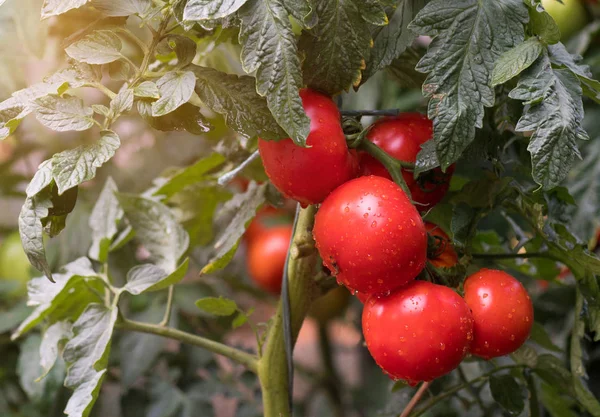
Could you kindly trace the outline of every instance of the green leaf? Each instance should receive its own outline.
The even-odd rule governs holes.
[[[196,306],[200,309],[208,313],[219,316],[230,316],[237,311],[237,304],[232,300],[221,297],[217,298],[213,297],[207,297],[196,301]]]
[[[91,3],[94,7],[107,16],[113,17],[128,16],[135,14],[139,16],[145,16],[150,11],[152,4],[151,0],[92,0]]]
[[[219,237],[214,246],[215,254],[208,264],[200,272],[204,274],[210,273],[223,268],[230,262],[237,249],[240,240],[245,230],[247,225],[254,217],[258,208],[266,201],[267,184],[258,186],[252,181],[245,193],[236,195],[224,205],[223,210],[224,212],[236,210],[233,218]]]
[[[561,352],[562,350],[554,344],[545,329],[540,323],[534,322],[531,332],[530,339],[537,344],[551,351],[557,352]]]
[[[122,58],[121,50],[122,48],[122,43],[119,37],[111,31],[107,30],[97,30],[66,48],[65,52],[72,58],[78,61],[90,64],[106,64]]]
[[[426,78],[426,76],[415,69],[417,64],[421,57],[419,53],[414,48],[407,48],[406,51],[397,58],[392,61],[388,68],[389,74],[398,82],[399,86],[403,88],[420,89]]]
[[[536,366],[534,370],[537,375],[546,382],[554,387],[555,387],[566,393],[572,394],[573,389],[572,386],[572,374],[565,367],[562,360],[552,355],[545,354],[539,356]]]
[[[106,372],[113,330],[119,311],[115,308],[109,310],[101,304],[91,304],[73,325],[73,331],[74,337],[66,344],[63,356],[68,366],[67,375],[64,385],[74,391],[66,406],[65,413],[70,417],[88,417],[99,393],[102,382]]]
[[[18,220],[19,230],[24,250],[31,264],[37,269],[43,272],[50,281],[53,281],[52,273],[47,261],[43,241],[43,229],[42,220],[48,216],[49,209],[52,205],[50,193],[41,193],[31,197],[27,197],[21,210]]]
[[[382,26],[388,23],[386,13],[369,13],[368,6],[379,5],[377,1],[366,2],[362,0],[353,0],[335,1],[321,0],[316,2],[316,13],[319,22],[311,29],[303,32],[299,44],[300,49],[305,55],[303,66],[304,82],[310,87],[333,95],[349,89],[360,84],[363,69],[370,52],[372,40],[369,24]]]
[[[49,282],[45,277],[35,278],[29,282],[29,304],[37,307],[11,336],[14,340],[29,331],[45,319],[49,319],[52,322],[68,319],[75,319],[91,301],[99,301],[98,296],[104,287],[87,258],[80,258],[64,267],[66,272],[54,274],[55,283]]]
[[[172,112],[189,100],[194,90],[196,78],[193,72],[189,71],[171,71],[160,78],[157,82],[157,86],[159,90],[161,98],[152,104],[152,116],[157,117],[162,116]]]
[[[559,42],[559,44],[549,46],[548,49],[550,55],[550,59],[553,65],[568,69],[574,75],[579,79],[584,94],[598,103],[600,103],[600,82],[592,78],[592,74],[589,67],[586,65],[581,65],[578,63],[582,58],[578,56],[569,54],[563,44]]]
[[[396,8],[390,18],[389,23],[376,33],[373,46],[366,64],[366,69],[363,73],[361,82],[363,83],[374,74],[378,71],[388,66],[403,54],[412,43],[416,36],[414,32],[409,29],[408,25],[425,5],[427,0],[403,0]]]
[[[228,126],[240,133],[249,137],[258,136],[264,139],[273,140],[285,138],[287,135],[277,123],[273,117],[264,98],[257,94],[255,84],[255,79],[251,77],[226,74],[209,68],[194,66],[193,70],[197,77],[196,92],[205,105],[214,111],[225,116]]]
[[[139,97],[148,98],[154,98],[158,99],[160,96],[159,90],[155,83],[150,81],[144,81],[134,88],[133,92],[135,96]]]
[[[522,75],[516,88],[511,91],[509,97],[524,101],[526,105],[523,115],[516,126],[516,130],[520,132],[533,131],[528,148],[532,158],[532,174],[535,181],[545,189],[550,189],[558,185],[566,176],[571,168],[576,157],[581,157],[576,144],[576,139],[587,140],[588,136],[581,126],[583,115],[583,106],[581,96],[581,88],[577,79],[573,74],[566,70],[554,70],[547,55],[543,55],[537,62]]]
[[[248,315],[240,311],[233,320],[232,323],[232,329],[236,329],[244,325],[249,319]]]
[[[127,88],[120,91],[115,98],[111,100],[110,104],[111,116],[114,118],[123,113],[127,112],[131,110],[133,106],[134,94],[132,89]]]
[[[52,169],[53,177],[58,187],[59,194],[61,194],[66,190],[81,184],[94,178],[96,174],[96,170],[113,157],[120,144],[120,140],[116,133],[107,130],[100,133],[101,135],[100,139],[92,145],[80,146],[74,149],[64,151],[53,156],[52,161]]]
[[[197,45],[195,41],[185,36],[171,34],[167,36],[159,43],[158,48],[159,53],[167,55],[174,51],[177,57],[177,67],[184,67],[192,62],[196,55]]]
[[[492,396],[499,405],[511,415],[519,415],[523,410],[525,405],[520,386],[512,376],[508,375],[504,375],[498,376],[494,375],[490,377],[489,383]]]
[[[529,11],[530,20],[528,26],[533,33],[539,36],[541,40],[548,44],[557,44],[560,40],[561,34],[558,26],[554,20],[547,12],[536,10],[536,8],[530,8]]]
[[[177,269],[179,260],[188,249],[189,237],[185,231],[177,222],[173,214],[167,206],[158,202],[135,195],[118,193],[117,198],[135,232],[136,236],[152,256],[153,263],[164,271],[169,274]]]
[[[184,10],[184,20],[196,21],[201,20],[210,20],[222,18],[230,15],[234,13],[245,4],[247,0],[188,0]]]
[[[44,385],[35,381],[42,371],[40,364],[40,349],[41,337],[37,334],[32,334],[25,339],[20,345],[20,352],[16,370],[19,377],[19,381],[21,386],[31,401],[36,402],[40,400],[44,392]]]
[[[73,336],[72,327],[72,323],[68,321],[58,321],[47,328],[43,335],[39,349],[39,364],[41,367],[43,372],[37,376],[37,381],[41,380],[47,376],[54,366],[59,356],[61,349],[61,343],[72,338]]]
[[[20,123],[20,121],[28,113],[25,110],[25,106],[15,98],[11,97],[0,104],[0,140],[4,139],[14,132]]]
[[[545,408],[547,410],[551,417],[576,417],[581,415],[572,411],[573,401],[562,396],[561,397],[562,392],[549,384],[542,384],[541,397],[541,401]]]
[[[283,4],[286,9],[290,15],[294,17],[305,28],[311,28],[315,25],[317,21],[317,17],[313,9],[313,4],[312,0],[283,0]]]
[[[240,11],[241,27],[239,38],[242,48],[241,57],[244,70],[248,73],[256,73],[257,92],[262,96],[266,96],[268,106],[276,121],[298,145],[304,146],[310,130],[310,121],[304,111],[298,90],[302,87],[302,77],[295,36],[286,10],[281,0],[250,0]]]
[[[207,157],[201,159],[194,164],[178,171],[156,190],[153,195],[158,196],[162,195],[168,198],[190,185],[198,183],[206,179],[206,174],[220,166],[226,161],[225,157],[217,153],[213,153]]]
[[[445,0],[433,0],[422,9],[409,27],[420,34],[434,36],[427,53],[417,65],[418,70],[429,74],[423,88],[423,93],[430,97],[428,114],[434,125],[434,137],[441,166],[445,169],[458,159],[475,137],[476,128],[481,128],[484,114],[484,108],[494,106],[495,96],[491,83],[491,71],[498,57],[504,52],[521,43],[524,37],[524,24],[528,18],[527,9],[521,0],[462,0],[449,3]]]
[[[189,261],[187,258],[173,273],[168,274],[163,270],[155,265],[149,264],[140,265],[136,266],[129,271],[127,275],[127,283],[123,289],[133,295],[137,295],[146,292],[156,291],[164,289],[176,284],[182,280],[187,272],[189,265]]]
[[[496,62],[494,68],[492,75],[492,86],[496,86],[504,83],[513,78],[532,65],[540,55],[544,47],[536,37],[532,37],[526,41],[507,51],[500,56]]]
[[[92,231],[92,244],[89,251],[89,257],[102,263],[106,262],[112,240],[118,231],[117,225],[122,218],[124,214],[115,194],[119,191],[112,177],[108,177],[95,205],[90,215],[88,223]]]
[[[575,378],[574,381],[575,394],[580,403],[583,407],[586,410],[594,417],[600,417],[600,403],[594,395],[583,383],[580,378]]]
[[[39,165],[37,170],[33,178],[26,188],[26,193],[28,197],[32,197],[36,195],[52,183],[53,179],[52,174],[52,158],[43,162]]]
[[[44,0],[41,14],[42,20],[50,17],[59,15],[65,13],[70,10],[78,8],[86,4],[88,0]]]
[[[94,123],[92,118],[93,112],[91,108],[85,107],[83,102],[80,98],[73,96],[60,97],[55,95],[46,95],[35,100],[35,113],[37,120],[45,126],[55,131],[83,131],[92,127]]]
[[[451,226],[453,241],[458,244],[464,246],[468,239],[471,232],[471,225],[476,213],[472,207],[465,203],[462,202],[454,207],[452,215]]]
[[[520,347],[520,348],[511,354],[512,358],[516,363],[526,365],[527,367],[534,368],[537,366],[538,358],[537,351],[530,346],[525,344]]]
[[[417,176],[422,173],[429,170],[439,167],[439,161],[437,157],[436,149],[434,140],[429,140],[424,143],[420,145],[421,149],[417,155],[417,159],[415,165],[414,175]]]
[[[202,114],[201,109],[191,104],[186,103],[172,112],[164,116],[156,117],[152,117],[152,106],[150,101],[144,100],[137,100],[137,106],[138,112],[150,126],[158,130],[165,131],[186,131],[193,134],[200,135],[210,130],[211,126]]]

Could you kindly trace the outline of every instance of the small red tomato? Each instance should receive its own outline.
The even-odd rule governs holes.
[[[533,323],[533,306],[528,293],[521,283],[506,272],[498,270],[482,269],[466,279],[464,285],[464,297],[467,304],[471,308],[474,320],[474,339],[472,347],[472,353],[486,359],[506,355],[515,351],[524,343],[529,336]]]
[[[307,148],[297,146],[290,138],[278,141],[266,141],[259,138],[259,149],[265,170],[271,181],[279,191],[285,195],[298,201],[304,206],[322,202],[332,190],[357,175],[358,171],[358,165],[356,155],[350,152],[347,146],[340,119],[340,114],[334,102],[327,96],[309,89],[302,89],[300,94],[306,114],[311,120],[310,133],[307,139]]]
[[[403,379],[414,385],[420,381],[430,381],[448,373],[457,367],[468,352],[473,338],[473,319],[469,308],[462,298],[450,288],[423,281],[414,281],[384,297],[371,296],[364,306],[362,318],[362,327],[368,350],[381,368],[394,379]]]
[[[458,263],[458,256],[452,245],[451,241],[447,234],[438,226],[432,223],[425,222],[425,227],[428,233],[436,239],[436,246],[433,253],[428,254],[429,261],[436,267],[450,268]]]
[[[420,145],[432,138],[432,122],[424,115],[417,113],[404,113],[394,117],[384,118],[373,124],[366,137],[396,159],[407,162],[414,163],[420,150]],[[418,204],[417,208],[421,211],[428,210],[440,202],[448,190],[451,177],[454,171],[454,165],[450,165],[445,173],[439,168],[423,173],[416,180],[411,171],[403,170],[402,175],[410,190],[412,199]],[[360,154],[361,175],[376,175],[391,179],[390,175],[383,165],[371,156],[364,152]]]
[[[369,296],[369,295],[364,293],[358,292],[357,291],[354,295],[358,298],[361,303],[363,304],[368,300]]]
[[[268,205],[261,208],[246,230],[244,237],[247,242],[250,242],[254,240],[259,236],[270,228],[277,226],[291,224],[293,220],[292,216],[288,211]]]
[[[426,263],[427,238],[423,222],[419,214],[400,187],[390,180],[375,175],[352,180],[338,187],[322,204],[316,215],[313,232],[318,250],[325,264],[332,274],[352,292],[357,291],[367,294],[386,293],[411,281],[420,273]]]
[[[262,288],[273,293],[278,294],[281,290],[283,271],[289,246],[292,235],[292,225],[286,225],[284,226],[277,226],[266,230],[249,243],[247,254],[247,266],[250,277]]]

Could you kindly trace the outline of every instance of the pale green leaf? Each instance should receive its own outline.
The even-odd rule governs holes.
[[[532,65],[542,52],[543,46],[535,36],[507,51],[500,56],[496,62],[492,75],[492,86],[502,84],[513,78]]]
[[[43,240],[43,229],[42,220],[48,216],[49,209],[52,205],[50,193],[40,193],[34,196],[26,198],[20,213],[18,221],[19,230],[24,250],[30,262],[35,268],[44,273],[49,280],[53,280],[51,271],[47,261]]]
[[[42,20],[50,17],[59,15],[65,13],[70,10],[78,8],[86,4],[88,0],[44,0],[41,14]]]
[[[194,164],[178,171],[172,176],[153,193],[157,196],[161,195],[169,198],[186,187],[200,182],[206,178],[206,174],[212,170],[222,165],[227,160],[221,154],[214,153],[209,156],[201,159]]]
[[[118,231],[117,224],[122,219],[124,212],[120,206],[115,194],[118,190],[114,180],[109,176],[89,217],[89,225],[92,230],[92,244],[89,251],[89,256],[94,259],[100,262],[106,262],[111,242]]]
[[[212,20],[222,18],[230,15],[237,11],[248,0],[188,0],[188,1],[185,7],[183,16],[185,20],[195,21],[202,20]]]
[[[107,16],[115,17],[128,16],[136,14],[139,16],[145,16],[150,10],[152,6],[152,0],[91,0],[91,4],[97,9]]]
[[[56,131],[83,131],[93,127],[93,110],[88,107],[84,107],[84,103],[80,98],[73,96],[62,97],[54,95],[46,95],[35,100],[35,113],[37,120],[45,126]]]
[[[38,381],[47,376],[55,364],[61,351],[61,343],[73,337],[72,328],[72,323],[68,321],[58,321],[47,328],[43,335],[39,349],[39,355],[40,359],[39,363],[42,369],[43,373],[37,377]]]
[[[213,297],[207,297],[196,301],[196,306],[200,309],[208,313],[219,316],[230,316],[237,311],[237,304],[232,300],[221,297],[217,298]]]
[[[160,93],[160,99],[152,104],[152,115],[156,117],[165,115],[175,110],[189,100],[194,90],[196,78],[193,72],[189,71],[173,71],[166,74],[157,81],[157,86]]]
[[[146,292],[156,291],[164,289],[176,284],[182,280],[187,272],[189,265],[189,261],[187,258],[174,272],[168,274],[160,268],[152,264],[137,265],[129,271],[127,275],[127,283],[124,288],[129,294],[137,295]]]
[[[149,98],[154,98],[158,99],[160,96],[159,90],[155,83],[150,81],[144,81],[134,88],[134,95],[138,97]]]
[[[115,98],[111,100],[110,104],[110,108],[113,118],[123,113],[130,111],[133,107],[134,93],[132,89],[127,88],[120,91]]]
[[[90,64],[106,64],[117,60],[122,57],[121,51],[122,47],[122,43],[119,37],[111,31],[107,30],[97,30],[74,43],[66,48],[65,52],[72,58],[78,61]]]

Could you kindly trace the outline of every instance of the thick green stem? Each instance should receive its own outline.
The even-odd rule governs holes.
[[[157,335],[177,340],[185,343],[203,348],[212,352],[226,357],[245,366],[250,370],[256,373],[258,372],[257,366],[258,362],[257,358],[253,355],[212,340],[208,339],[176,329],[155,324],[139,322],[125,319],[117,325],[122,329]]]
[[[292,341],[294,344],[310,305],[318,292],[313,278],[317,263],[317,255],[312,234],[312,230],[316,209],[313,205],[301,210],[298,218],[290,249],[291,256],[288,265],[288,281],[291,321]],[[258,373],[262,390],[264,413],[264,417],[285,417],[290,416],[291,412],[288,399],[289,391],[287,360],[284,338],[283,307],[283,299],[280,300],[273,324],[269,331],[268,337],[263,354],[258,364]]]

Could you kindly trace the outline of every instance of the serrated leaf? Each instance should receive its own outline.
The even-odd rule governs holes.
[[[389,20],[389,23],[376,33],[373,46],[371,50],[361,82],[363,83],[374,74],[378,71],[386,67],[403,54],[412,43],[416,36],[408,27],[408,25],[427,2],[426,0],[403,0],[395,9]]]
[[[35,100],[35,113],[37,120],[45,126],[55,131],[83,131],[92,127],[94,123],[92,118],[93,112],[91,108],[85,107],[83,102],[80,98],[73,96],[61,97],[54,95],[46,95]]]
[[[266,184],[258,186],[252,182],[249,186],[248,190],[243,194],[239,194],[225,204],[223,211],[235,208],[236,214],[220,236],[214,246],[216,252],[209,264],[204,267],[201,272],[205,274],[224,268],[232,258],[236,251],[240,240],[246,228],[246,226],[255,215],[257,210],[266,201]]]
[[[39,193],[45,188],[52,183],[53,179],[52,174],[52,159],[48,159],[40,164],[33,178],[26,188],[26,193],[28,197],[32,197]]]
[[[520,386],[512,376],[508,375],[504,375],[498,376],[494,375],[490,377],[489,383],[492,396],[499,405],[511,415],[519,415],[523,410],[525,405]]]
[[[60,345],[63,342],[73,337],[72,328],[72,323],[68,321],[58,321],[50,326],[44,333],[39,348],[39,355],[40,359],[39,363],[43,371],[37,378],[37,380],[44,379],[54,366],[61,350]]]
[[[583,117],[583,106],[581,96],[581,88],[577,79],[569,70],[554,70],[547,55],[543,55],[532,67],[522,74],[516,88],[510,92],[509,97],[525,101],[526,107],[515,129],[520,132],[533,131],[528,148],[532,158],[532,175],[535,181],[546,189],[550,189],[558,185],[566,176],[570,170],[576,157],[581,157],[576,143],[576,139],[585,140],[589,139],[581,124]]]
[[[315,25],[317,21],[317,17],[314,12],[313,7],[312,0],[283,0],[282,3],[290,15],[294,17],[298,22],[302,24],[304,28],[311,28]]]
[[[100,167],[113,157],[120,144],[120,140],[116,133],[109,131],[102,131],[100,139],[92,145],[80,146],[74,149],[65,151],[54,155],[52,159],[52,167],[53,177],[56,182],[60,194],[69,189],[90,180],[95,177],[97,168]]]
[[[111,242],[118,231],[117,224],[123,218],[124,213],[115,195],[118,191],[116,184],[112,178],[108,177],[104,186],[92,211],[88,223],[92,231],[92,244],[89,251],[89,256],[94,259],[102,263],[106,262],[108,255]]]
[[[41,14],[42,20],[50,17],[59,15],[65,13],[70,10],[78,8],[86,4],[89,0],[44,0]]]
[[[19,102],[16,98],[12,97],[0,103],[0,140],[4,139],[14,132],[20,123],[20,120],[26,115],[25,106]]]
[[[43,229],[42,220],[48,216],[49,209],[52,205],[50,193],[40,193],[34,196],[26,198],[20,213],[18,221],[20,235],[24,250],[31,264],[38,270],[43,272],[50,281],[53,281],[52,273],[47,261],[43,240]]]
[[[189,237],[185,231],[177,222],[173,214],[167,206],[158,202],[135,195],[119,193],[117,197],[120,204],[124,211],[126,216],[136,233],[136,237],[150,253],[156,266],[162,269],[169,274],[177,269],[179,260],[183,254],[187,251],[189,243]]]
[[[240,133],[249,137],[258,136],[262,138],[275,140],[287,137],[287,135],[277,123],[273,117],[264,98],[257,94],[255,84],[255,79],[251,77],[226,74],[210,68],[194,66],[193,70],[197,78],[195,91],[206,106],[216,112],[225,116],[228,126]]]
[[[200,309],[208,313],[219,316],[230,316],[237,311],[237,304],[232,300],[221,297],[217,298],[213,297],[207,297],[196,301],[196,306]]]
[[[172,71],[160,78],[156,83],[160,93],[160,99],[152,104],[152,115],[155,117],[163,116],[175,110],[189,100],[194,90],[196,78],[193,72],[189,71],[180,72],[178,71]]]
[[[201,20],[212,20],[222,18],[230,15],[234,13],[245,4],[247,0],[188,0],[188,1],[185,7],[183,16],[184,20],[196,21]]]
[[[554,44],[560,41],[561,34],[558,26],[552,17],[546,11],[539,11],[534,8],[530,8],[529,11],[530,20],[528,25],[531,31],[547,44]]]
[[[592,78],[592,74],[589,67],[586,65],[579,64],[581,57],[569,54],[563,44],[561,43],[554,45],[550,45],[548,48],[550,59],[554,65],[564,67],[573,73],[579,80],[584,94],[598,103],[600,103],[600,82]]]
[[[360,82],[365,63],[370,51],[372,40],[369,24],[385,25],[387,21],[385,14],[379,16],[379,20],[373,21],[375,16],[366,12],[367,3],[362,0],[351,0],[335,1],[321,0],[316,2],[316,14],[318,18],[318,23],[308,31],[304,31],[300,39],[299,47],[305,55],[302,67],[304,76],[304,81],[308,86],[332,95],[348,90],[352,86],[358,86]]]
[[[164,40],[159,43],[158,48],[159,53],[167,55],[172,51],[174,51],[177,57],[177,67],[184,67],[191,63],[196,56],[197,46],[195,41],[185,36],[172,34],[164,38]]]
[[[23,389],[32,403],[36,403],[40,401],[44,395],[45,383],[40,383],[35,379],[41,374],[40,357],[40,349],[41,337],[37,334],[32,334],[25,339],[20,345],[20,352],[16,366],[16,371],[19,377],[20,385]]]
[[[135,14],[139,16],[145,16],[150,11],[152,4],[151,0],[92,0],[91,3],[94,7],[107,16],[113,17],[128,16]]]
[[[298,92],[302,86],[302,78],[296,41],[287,12],[281,0],[250,0],[240,11],[241,27],[239,38],[242,48],[241,57],[244,70],[248,73],[256,73],[257,92],[261,95],[266,97],[268,106],[276,121],[298,145],[304,146],[310,130],[310,121],[305,112]]]
[[[164,289],[176,284],[182,280],[187,272],[189,265],[189,260],[187,259],[173,272],[169,275],[163,270],[155,265],[149,264],[140,265],[136,266],[129,271],[127,275],[127,283],[123,288],[134,296],[149,291],[156,291]]]
[[[412,48],[409,48],[396,59],[389,64],[388,71],[398,83],[400,87],[407,88],[416,89],[421,87],[426,78],[426,76],[415,69],[417,64],[421,57],[417,51]]]
[[[132,89],[127,88],[120,91],[115,98],[111,100],[110,105],[110,109],[112,113],[113,117],[129,111],[131,110],[133,106],[134,94]]]
[[[91,107],[94,112],[95,113],[99,114],[105,117],[105,118],[110,117],[110,109],[107,107],[101,104],[93,104]]]
[[[157,196],[161,195],[167,198],[172,196],[186,187],[197,183],[205,179],[205,175],[212,170],[220,166],[226,161],[225,157],[216,153],[214,153],[209,156],[201,159],[194,164],[177,172],[172,176],[153,193]]]
[[[561,349],[554,344],[550,338],[548,334],[542,325],[536,322],[534,322],[531,333],[530,338],[532,341],[545,348],[551,351],[557,352],[561,352]]]
[[[139,97],[148,98],[159,98],[160,96],[159,90],[155,83],[150,81],[144,81],[135,87],[133,91],[135,96]]]
[[[537,38],[533,37],[526,41],[507,51],[500,56],[496,62],[492,75],[492,86],[496,86],[504,83],[516,76],[532,65],[542,52],[543,46]]]
[[[414,175],[417,176],[421,173],[438,167],[440,165],[437,157],[436,148],[434,140],[429,140],[424,143],[420,145],[421,149],[418,153],[415,165]]]
[[[187,131],[193,134],[200,135],[210,130],[211,125],[202,114],[201,109],[191,104],[186,103],[172,112],[164,116],[156,117],[152,117],[152,107],[151,102],[144,100],[137,100],[137,108],[139,113],[149,125],[155,129],[162,131]]]
[[[420,61],[416,69],[429,74],[423,88],[423,93],[430,97],[428,114],[434,125],[434,138],[441,166],[445,169],[458,159],[464,150],[474,140],[476,128],[481,128],[484,114],[484,108],[494,106],[495,94],[490,85],[492,69],[497,58],[504,52],[521,43],[524,37],[524,25],[528,18],[527,9],[521,0],[462,0],[449,3],[445,0],[434,0],[422,9],[409,27],[420,34],[434,36],[427,53]]]
[[[107,30],[97,30],[66,48],[65,51],[70,57],[78,61],[90,64],[107,64],[121,58],[122,43],[119,37],[111,31]]]
[[[71,417],[87,417],[90,413],[98,395],[106,370],[112,337],[112,333],[118,316],[118,309],[114,308],[109,310],[101,304],[91,304],[73,325],[73,331],[74,337],[66,344],[63,356],[68,366],[67,374],[64,385],[74,391],[65,408],[65,414]]]

